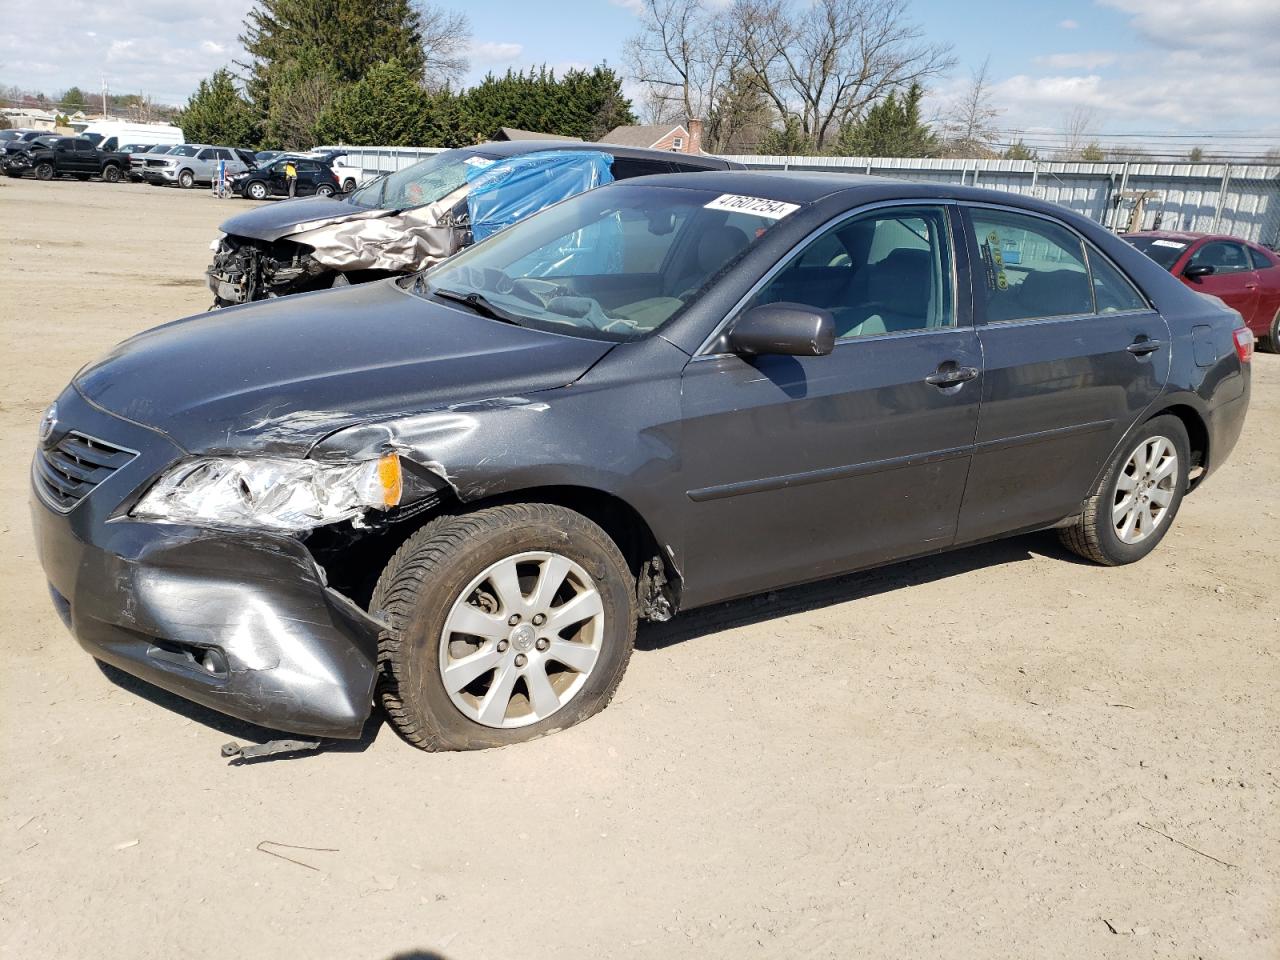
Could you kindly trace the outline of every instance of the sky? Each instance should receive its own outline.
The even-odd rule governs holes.
[[[930,40],[952,42],[959,65],[932,85],[926,112],[940,116],[968,84],[971,71],[989,57],[993,104],[1002,110],[997,122],[1007,136],[1049,143],[1076,107],[1091,111],[1093,133],[1102,141],[1174,149],[1194,143],[1252,153],[1280,144],[1280,120],[1275,109],[1280,83],[1280,0],[1008,0],[1001,4],[963,4],[950,0],[911,0],[911,12]],[[0,21],[0,84],[40,89],[53,97],[72,84],[96,91],[104,74],[112,92],[150,94],[157,102],[182,103],[201,78],[234,58],[247,0],[114,0],[109,4],[79,0],[14,3]],[[624,41],[637,29],[636,0],[437,0],[438,5],[467,12],[472,25],[471,82],[485,74],[546,63],[559,70],[605,61],[622,70]]]

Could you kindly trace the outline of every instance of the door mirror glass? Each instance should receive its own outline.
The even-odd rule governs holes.
[[[828,310],[796,303],[778,302],[751,307],[739,317],[728,337],[729,351],[747,356],[767,355],[822,356],[832,353],[835,341],[835,321],[832,313]]]
[[[1191,264],[1184,269],[1183,275],[1189,279],[1197,280],[1202,277],[1214,274],[1217,268],[1211,264]]]

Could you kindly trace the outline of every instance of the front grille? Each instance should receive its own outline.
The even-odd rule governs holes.
[[[168,165],[168,161],[162,160],[146,160],[145,162],[147,167],[154,168],[160,168]]]
[[[38,449],[35,459],[35,480],[41,493],[50,504],[63,511],[69,511],[102,482],[135,457],[136,452],[79,433],[68,433],[55,447]]]

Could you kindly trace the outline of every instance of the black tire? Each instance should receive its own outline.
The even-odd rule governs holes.
[[[1266,351],[1271,353],[1280,354],[1280,311],[1279,309],[1270,326],[1268,335],[1259,346]]]
[[[259,200],[264,200],[268,197],[269,192],[265,182],[254,180],[247,183],[243,189],[244,195],[250,199]]]
[[[629,661],[634,643],[636,624],[634,579],[617,546],[599,526],[571,510],[544,504],[516,504],[488,508],[469,514],[438,517],[425,525],[405,542],[384,568],[370,603],[371,612],[389,622],[379,644],[379,697],[393,727],[411,745],[430,751],[484,749],[526,741],[573,725],[597,713],[609,703]],[[442,635],[449,612],[463,590],[492,564],[528,551],[553,551],[579,565],[593,579],[605,616],[599,656],[579,690],[550,715],[529,725],[510,728],[487,726],[464,715],[444,688],[440,664]]]
[[[37,163],[34,169],[35,175],[39,180],[48,181],[53,179],[55,175],[55,170],[52,163],[46,162]]]
[[[193,187],[195,183],[194,173],[189,169],[183,169],[178,176],[178,186],[184,189],[189,189]]]
[[[118,183],[121,179],[121,171],[118,165],[112,164],[108,164],[102,168],[102,180],[109,183]]]
[[[316,187],[316,195],[323,197],[332,197],[335,191],[332,186],[326,184],[322,184]]]
[[[1087,501],[1081,514],[1072,525],[1060,530],[1062,541],[1067,548],[1082,557],[1102,565],[1115,566],[1136,562],[1146,556],[1160,543],[1171,527],[1187,489],[1190,464],[1190,445],[1185,427],[1180,419],[1171,415],[1160,415],[1148,421],[1126,440]],[[1132,455],[1146,442],[1156,437],[1165,437],[1173,445],[1177,458],[1177,467],[1172,489],[1172,497],[1159,524],[1148,536],[1136,543],[1127,543],[1120,539],[1111,520],[1118,490],[1117,485]]]
[[[357,185],[353,178],[347,178],[342,185],[342,189],[344,193],[349,193],[355,190]]]

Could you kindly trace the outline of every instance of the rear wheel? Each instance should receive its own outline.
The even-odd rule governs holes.
[[[1280,353],[1280,310],[1278,310],[1271,323],[1266,341],[1263,345],[1268,352],[1275,353]]]
[[[48,162],[41,162],[35,165],[34,171],[37,179],[48,181],[53,179],[55,171],[53,165]]]
[[[1097,563],[1110,566],[1131,563],[1143,558],[1155,548],[1169,530],[1187,488],[1190,459],[1189,443],[1185,427],[1177,417],[1166,415],[1156,417],[1146,423],[1129,439],[1103,476],[1076,522],[1061,531],[1063,543],[1074,552]]]
[[[266,200],[268,193],[265,183],[255,180],[246,185],[244,189],[247,196],[255,200]]]
[[[348,193],[354,191],[357,185],[353,178],[347,178],[342,185],[343,192]]]
[[[634,580],[617,546],[600,527],[571,510],[543,504],[515,504],[432,520],[406,542],[383,570],[369,608],[390,625],[379,641],[380,699],[392,723],[407,742],[424,750],[482,749],[524,741],[571,726],[595,714],[609,702],[630,659],[635,634]]]
[[[121,179],[121,172],[119,167],[114,164],[107,164],[102,171],[102,178],[105,182],[112,183],[118,183]]]
[[[194,173],[188,169],[184,169],[179,173],[178,182],[179,186],[185,189],[192,188],[195,182]]]

